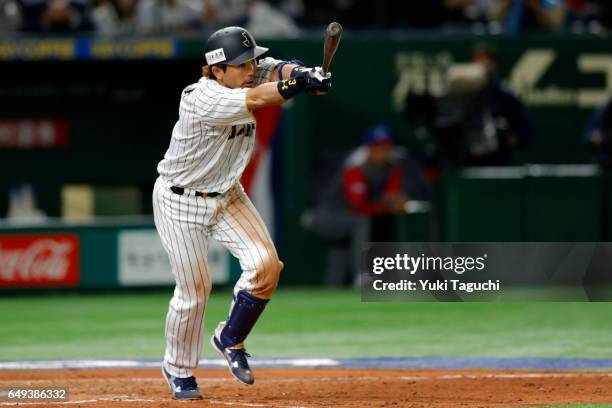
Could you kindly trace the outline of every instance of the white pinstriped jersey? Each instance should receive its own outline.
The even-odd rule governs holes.
[[[182,93],[179,109],[179,118],[173,130],[170,145],[163,159],[158,165],[157,170],[162,177],[174,186],[185,187],[204,192],[226,192],[238,181],[250,159],[255,143],[255,118],[246,106],[246,98],[247,88],[231,89],[220,85],[217,81],[202,77],[197,83],[187,86]],[[269,81],[270,74],[281,61],[269,57],[261,60],[257,66],[255,85]]]

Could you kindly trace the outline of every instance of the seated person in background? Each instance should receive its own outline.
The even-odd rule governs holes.
[[[135,33],[135,14],[136,0],[94,0],[95,5],[91,15],[96,34],[105,35],[126,35]]]
[[[202,15],[204,12],[205,3],[198,0],[137,0],[135,8],[135,21],[136,31],[143,34],[152,33],[174,33],[172,34],[195,32],[199,29],[202,24]]]
[[[397,215],[423,211],[423,203],[415,200],[429,200],[431,193],[429,186],[423,178],[419,167],[406,150],[399,146],[394,146],[388,128],[384,126],[374,126],[364,133],[364,144],[351,153],[325,188],[315,209],[304,214],[301,221],[305,228],[316,234],[329,245],[325,283],[330,286],[338,286],[348,284],[357,275],[359,258],[362,244],[369,241],[396,241]]]
[[[82,32],[91,31],[93,27],[89,17],[90,5],[87,0],[22,0],[22,10],[21,31],[28,32],[42,32],[65,33]]]
[[[567,10],[566,1],[562,0],[496,0],[492,17],[495,20],[503,24],[504,31],[514,33],[525,31],[559,31],[563,29],[566,20]]]
[[[364,137],[366,152],[365,157],[358,151],[349,158],[349,166],[343,172],[343,192],[350,209],[355,215],[370,217],[371,221],[370,241],[393,241],[395,237],[395,226],[393,220],[393,215],[405,213],[408,196],[404,193],[403,172],[400,160],[393,152],[393,145],[388,128],[381,126],[369,128]]]
[[[605,104],[599,107],[588,121],[585,136],[586,140],[597,154],[599,163],[606,169],[610,169],[612,166],[612,144],[610,139],[612,130],[612,99],[609,99]]]

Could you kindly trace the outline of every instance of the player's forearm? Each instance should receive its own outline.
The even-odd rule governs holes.
[[[247,93],[246,100],[248,111],[254,111],[264,107],[281,105],[287,98],[283,97],[279,91],[278,81],[290,78],[292,70],[300,65],[287,62],[284,61],[276,66],[271,73],[268,79],[270,82],[265,83],[251,89]],[[279,68],[281,74],[279,77]]]
[[[302,92],[307,92],[316,95],[323,95],[331,88],[330,74],[323,76],[320,68],[308,68],[294,67],[288,79],[281,80],[277,82],[269,82],[260,85],[247,91],[246,102],[248,110],[252,111],[269,106],[281,105],[285,101]]]
[[[278,90],[277,82],[269,82],[250,89],[249,90],[246,95],[246,99],[247,109],[251,112],[264,107],[281,105],[285,100]]]

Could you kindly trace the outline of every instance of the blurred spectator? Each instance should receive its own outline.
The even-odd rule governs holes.
[[[446,18],[446,25],[457,27],[470,25],[474,28],[478,27],[483,28],[490,25],[491,16],[498,6],[499,0],[445,0]],[[500,28],[493,30],[500,31]]]
[[[9,222],[16,223],[27,223],[36,222],[41,223],[45,221],[47,217],[45,213],[37,206],[36,195],[33,186],[26,183],[13,188],[9,191],[9,203],[6,217]]]
[[[400,2],[388,0],[124,0],[0,0],[0,32],[11,32],[17,25],[27,32],[80,32],[94,29],[98,34],[109,35],[140,33],[179,33],[202,29],[211,30],[230,25],[246,26],[259,37],[296,37],[300,27],[319,29],[335,19],[350,29],[461,29],[479,33],[488,32],[554,31],[568,28],[575,32],[603,32],[612,25],[612,0],[437,0]]]
[[[523,146],[531,140],[532,134],[531,124],[527,118],[524,106],[512,93],[501,85],[498,69],[499,65],[499,58],[496,50],[486,45],[479,45],[472,54],[472,61],[483,68],[487,77],[487,81],[481,93],[476,116],[471,131],[471,140],[469,165],[509,165],[512,152],[517,148]]]
[[[372,241],[394,241],[394,230],[393,215],[405,213],[405,208],[409,198],[404,191],[403,172],[399,158],[393,154],[393,147],[388,128],[381,126],[370,128],[364,135],[365,149],[365,155],[353,155],[343,175],[343,192],[350,209],[355,215],[370,217],[371,221],[371,232],[370,236]]]
[[[393,25],[400,25],[405,24],[410,28],[437,28],[447,24],[455,23],[463,20],[461,7],[457,1],[449,0],[430,0],[422,2],[405,2],[404,9],[402,13],[397,14],[393,13],[394,19]]]
[[[346,27],[371,29],[392,28],[459,28],[488,29],[496,32],[505,29],[512,32],[523,30],[549,30],[562,29],[565,22],[565,0],[437,0],[400,2],[388,0],[336,0],[332,1],[310,0],[305,3],[304,23],[308,25],[322,25],[333,20],[340,20]]]
[[[278,36],[295,37],[299,31],[294,19],[300,18],[304,11],[304,5],[302,0],[204,0],[205,10],[203,17],[205,24],[212,28],[233,25],[244,26],[257,37],[265,37],[269,38]]]
[[[568,24],[572,31],[584,31],[585,27],[594,19],[596,11],[596,6],[591,0],[567,0],[568,16]]]
[[[612,169],[612,98],[596,110],[588,122],[585,134],[585,138],[587,142],[597,154],[599,162],[606,169]]]
[[[612,29],[612,1],[608,0],[593,0],[595,7],[595,19],[602,25],[609,29]]]
[[[532,31],[554,31],[563,29],[566,19],[567,8],[564,0],[498,0],[495,10],[492,14],[492,18],[503,24],[505,31],[509,32]]]
[[[568,0],[568,27],[574,32],[586,32],[599,33],[607,29],[612,28],[612,3],[608,0]]]
[[[404,1],[400,2],[387,0],[338,0],[332,1],[310,0],[305,3],[305,11],[304,22],[308,25],[324,25],[330,21],[337,20],[347,27],[356,28],[381,29],[386,28],[438,28],[448,23],[459,22],[464,22],[468,19],[463,10],[477,1],[489,1],[487,0],[439,0],[417,1]]]
[[[107,35],[130,34],[135,32],[135,0],[99,0],[92,12],[92,19],[96,33],[103,35]]]
[[[219,28],[225,26],[246,26],[247,20],[248,20],[250,0],[204,0],[205,6],[204,19],[205,23],[213,28]]]
[[[303,17],[305,10],[304,0],[281,0],[279,7],[282,12],[293,19],[295,22],[300,22]]]
[[[178,33],[195,30],[199,29],[202,23],[202,17],[204,14],[204,4],[202,0],[138,0],[136,7],[135,24],[136,22],[136,30],[141,33],[160,33],[171,32]]]
[[[20,3],[16,0],[0,0],[0,33],[5,32],[13,32],[18,30],[21,25],[22,15]]]
[[[272,38],[276,37],[293,38],[298,37],[299,30],[292,18],[282,12],[277,8],[279,1],[271,2],[258,0],[250,2],[248,22],[246,26],[247,30],[253,34],[256,38]]]
[[[357,273],[361,244],[370,241],[396,241],[397,216],[411,212],[422,211],[422,201],[430,198],[430,188],[424,180],[416,163],[404,148],[393,145],[389,130],[386,126],[375,126],[365,132],[363,145],[351,153],[323,193],[320,201],[315,209],[304,216],[303,223],[306,228],[316,233],[330,245],[327,262],[326,283],[331,286],[346,285]]]
[[[87,0],[21,0],[22,4],[22,23],[21,30],[27,32],[51,32],[58,33],[81,32],[91,31],[93,27],[89,18],[89,4]]]
[[[522,103],[509,91],[504,88],[501,84],[498,72],[498,54],[496,50],[486,45],[481,45],[474,50],[471,64],[455,64],[449,67],[446,76],[446,88],[442,95],[422,95],[408,94],[406,100],[405,117],[409,124],[414,125],[421,123],[433,139],[433,150],[430,154],[430,159],[436,169],[443,172],[462,166],[494,166],[511,164],[511,158],[514,151],[528,143],[532,138],[531,126]]]

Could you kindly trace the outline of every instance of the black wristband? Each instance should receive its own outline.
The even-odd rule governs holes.
[[[282,81],[277,82],[277,88],[280,95],[286,100],[287,100],[299,93],[303,91],[305,82],[303,78],[295,78],[291,79],[287,79]]]
[[[277,65],[278,73],[278,80],[281,81],[284,79],[282,73],[284,66],[288,64],[293,64],[302,67],[306,65],[301,61],[296,59],[293,60],[287,61],[283,61]]]

